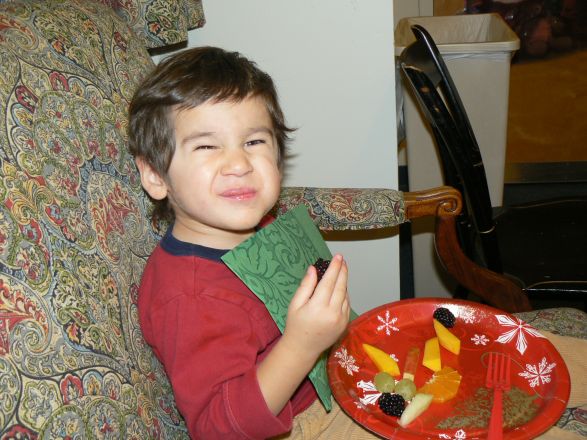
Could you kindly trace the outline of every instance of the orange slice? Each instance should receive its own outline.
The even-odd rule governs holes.
[[[434,374],[431,379],[418,390],[418,393],[424,393],[433,395],[433,402],[440,403],[445,402],[455,397],[458,392],[459,386],[460,386],[461,376],[457,371],[450,367],[446,366]]]

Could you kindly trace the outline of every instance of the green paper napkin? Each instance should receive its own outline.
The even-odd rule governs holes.
[[[309,265],[313,264],[318,258],[331,259],[332,256],[318,229],[314,224],[305,207],[300,205],[277,218],[274,222],[259,231],[255,235],[224,255],[222,259],[228,266],[264,303],[280,330],[284,331],[289,303],[306,272]],[[314,386],[321,401],[328,412],[331,408],[331,392],[328,381],[326,368],[327,354],[325,351],[321,356],[308,376]]]

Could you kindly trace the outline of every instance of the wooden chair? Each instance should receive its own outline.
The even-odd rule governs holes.
[[[492,208],[482,157],[472,128],[452,78],[432,38],[421,25],[413,25],[412,30],[417,40],[405,49],[400,56],[400,64],[404,77],[433,133],[441,160],[445,184],[457,188],[463,195],[465,206],[457,221],[460,244],[469,258],[497,273],[503,273],[516,280],[531,300],[538,304],[579,306],[585,309],[587,297],[587,234],[584,229],[587,222],[587,197],[550,200],[522,205]]]

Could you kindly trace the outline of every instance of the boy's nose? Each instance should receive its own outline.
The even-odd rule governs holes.
[[[241,148],[237,148],[233,149],[228,149],[225,154],[224,161],[222,169],[223,174],[230,175],[243,175],[248,173],[252,170],[252,166],[248,156],[246,152]]]

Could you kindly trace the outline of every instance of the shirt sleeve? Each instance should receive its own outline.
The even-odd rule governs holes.
[[[276,417],[268,408],[259,386],[256,371],[260,343],[254,328],[253,317],[236,304],[206,295],[200,295],[196,298],[182,295],[151,311],[152,334],[154,349],[164,365],[171,382],[178,408],[184,417],[192,438],[219,439],[262,439],[284,433],[291,429],[293,416],[290,402]]]

